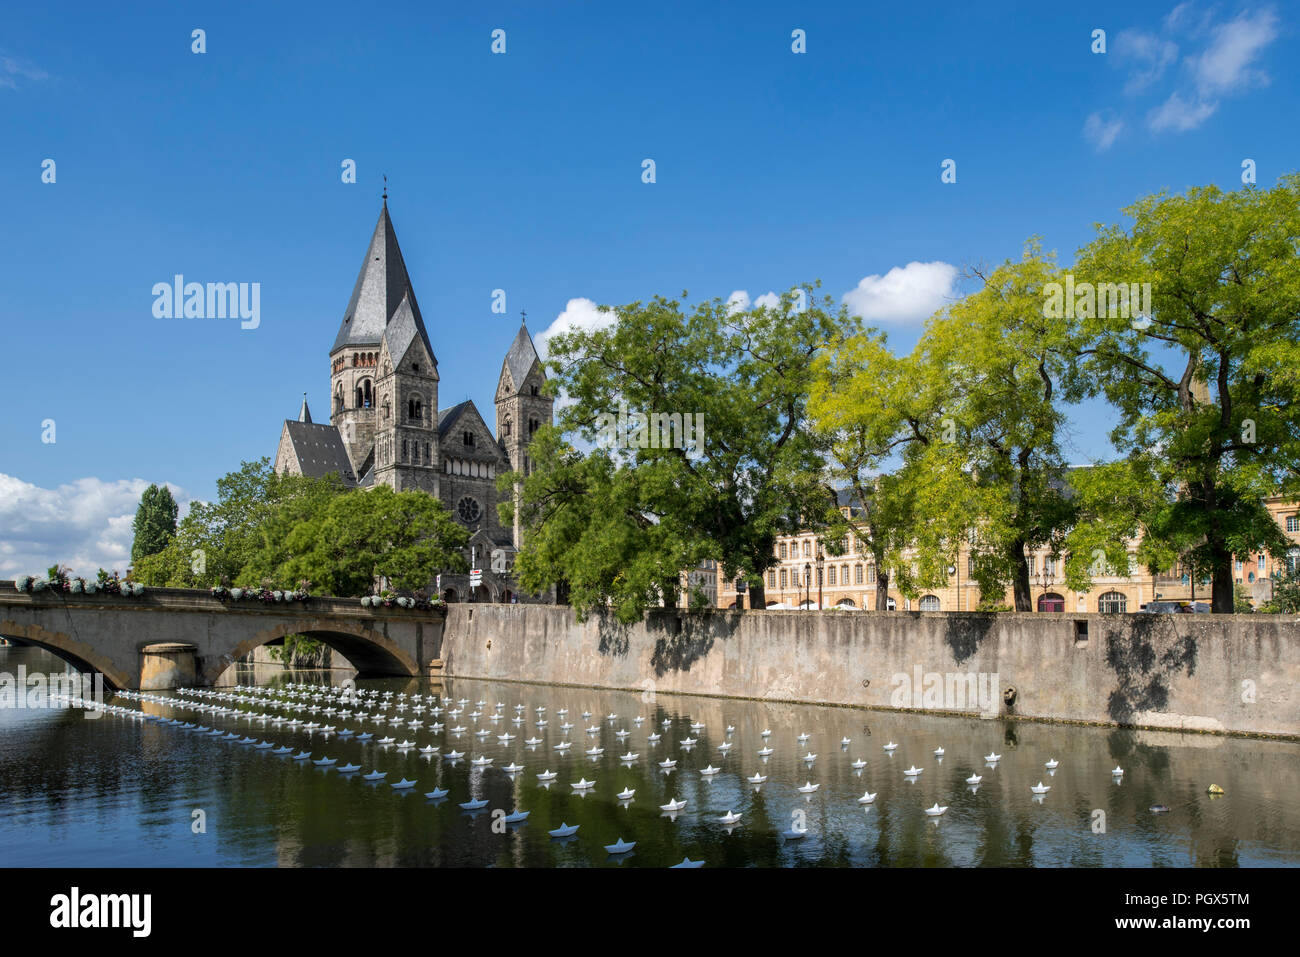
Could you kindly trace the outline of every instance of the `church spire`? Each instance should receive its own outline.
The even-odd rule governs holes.
[[[304,391],[302,404],[298,418],[298,422],[309,423],[313,423],[307,401],[307,393]]]
[[[378,346],[384,338],[389,325],[396,317],[404,320],[401,331],[406,343],[418,336],[436,364],[436,359],[422,317],[387,208],[385,189],[383,205],[330,354],[345,347],[360,346]]]

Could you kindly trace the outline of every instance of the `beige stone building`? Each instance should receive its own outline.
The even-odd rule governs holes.
[[[876,569],[872,557],[857,551],[857,544],[850,535],[844,556],[832,556],[813,532],[781,537],[776,544],[776,563],[765,575],[767,607],[876,609]],[[1061,562],[1044,549],[1028,555],[1033,606],[1038,611],[1075,612],[1135,612],[1151,601],[1209,601],[1209,581],[1193,582],[1178,565],[1164,574],[1095,575],[1092,588],[1083,593],[1064,588]],[[1300,563],[1300,503],[1275,496],[1264,503],[1293,544],[1284,563],[1260,552],[1234,560],[1234,581],[1250,588],[1255,605],[1271,597],[1270,578]],[[977,610],[981,592],[972,577],[973,562],[968,543],[963,543],[946,585],[909,600],[891,586],[886,610],[957,611]],[[737,582],[723,580],[720,567],[717,588],[719,608],[737,608]],[[1002,603],[1013,608],[1014,596],[1009,588]],[[1131,543],[1129,555],[1135,555],[1137,542]]]

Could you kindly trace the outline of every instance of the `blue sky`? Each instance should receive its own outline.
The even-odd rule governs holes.
[[[0,422],[0,576],[60,560],[124,564],[131,515],[144,483],[170,482],[183,498],[212,496],[217,476],[274,451],[280,428],[306,391],[319,420],[327,415],[328,354],[378,212],[382,173],[388,173],[391,212],[441,368],[440,406],[472,398],[491,422],[493,388],[522,307],[535,331],[591,320],[591,303],[616,304],[689,290],[692,298],[764,293],[816,278],[837,300],[867,282],[851,302],[907,350],[957,271],[1014,257],[1032,234],[1068,263],[1094,229],[1144,193],[1210,183],[1237,188],[1243,158],[1255,159],[1260,186],[1298,168],[1296,9],[1280,4],[1131,3],[954,5],[932,13],[911,5],[770,3],[284,5],[135,3],[128,12],[87,3],[13,7],[0,30],[0,210],[0,308],[4,311],[6,403]],[[260,327],[246,331],[230,320],[154,318],[151,288],[179,273],[192,280],[261,283]],[[1109,415],[1093,407],[1075,416],[1074,461],[1106,456]],[[495,288],[507,291],[507,315],[490,311]],[[957,183],[941,183],[940,164],[956,160]],[[341,182],[343,160],[356,160],[358,183]],[[506,30],[506,53],[491,53],[492,30]],[[805,30],[807,53],[792,53],[792,30]],[[191,52],[193,29],[205,30],[206,53]],[[656,161],[656,183],[642,183],[643,159]],[[1090,51],[1097,28],[1106,30],[1106,53]],[[56,182],[41,182],[44,159],[55,160]],[[55,420],[56,442],[42,442],[44,420]]]

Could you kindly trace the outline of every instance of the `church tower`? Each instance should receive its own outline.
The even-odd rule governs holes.
[[[527,451],[533,435],[542,425],[553,424],[553,400],[542,392],[546,377],[539,356],[523,322],[504,359],[495,398],[497,442],[509,459],[512,470],[527,474],[532,470]],[[517,550],[522,546],[522,534],[519,514],[516,508],[512,541]]]
[[[383,205],[331,352],[331,422],[339,431],[358,484],[383,483],[397,490],[420,488],[437,495],[437,364],[387,208],[385,192]]]

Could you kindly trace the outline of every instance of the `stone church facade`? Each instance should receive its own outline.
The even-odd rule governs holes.
[[[330,424],[314,423],[305,397],[297,420],[284,421],[274,467],[277,472],[317,477],[337,472],[346,486],[365,489],[382,483],[398,491],[418,490],[440,498],[451,513],[471,534],[464,558],[483,570],[482,585],[471,592],[468,575],[441,575],[440,592],[447,601],[526,601],[518,592],[510,571],[521,542],[520,525],[502,526],[498,513],[497,475],[508,471],[529,471],[528,446],[536,429],[552,422],[553,401],[544,394],[545,373],[529,333],[523,323],[505,354],[495,395],[495,435],[471,400],[440,410],[438,406],[439,366],[390,220],[386,198],[330,353]]]

